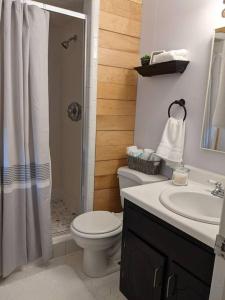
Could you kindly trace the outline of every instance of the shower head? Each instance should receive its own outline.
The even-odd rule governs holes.
[[[70,45],[70,44],[73,40],[75,42],[77,39],[77,35],[75,35],[69,38],[69,39],[62,42],[61,41],[61,45],[62,45],[64,49],[68,49]]]
[[[69,42],[68,41],[64,41],[60,44],[66,49],[70,48],[69,47]]]

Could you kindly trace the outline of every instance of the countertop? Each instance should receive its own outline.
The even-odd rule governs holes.
[[[219,231],[219,226],[200,222],[183,217],[169,210],[162,205],[159,199],[161,192],[170,187],[174,186],[170,180],[161,182],[133,187],[127,188],[121,190],[121,195],[125,198],[138,206],[154,215],[163,220],[182,231],[211,247],[214,248],[216,237]],[[194,188],[196,187],[200,187],[210,192],[209,186],[189,181],[189,186]]]

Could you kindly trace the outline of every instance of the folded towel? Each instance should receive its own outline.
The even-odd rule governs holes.
[[[160,143],[156,152],[157,155],[162,158],[166,160],[179,163],[182,162],[185,134],[185,123],[183,120],[179,120],[172,117],[170,117],[167,122],[163,133],[162,139]]]
[[[174,60],[178,60],[187,61],[189,60],[188,55],[189,57],[188,51],[184,49],[180,49],[182,50],[173,50],[166,52],[164,52],[154,56],[153,59],[152,63],[160,63]]]
[[[134,152],[138,150],[136,146],[130,146],[128,147],[127,148],[127,153],[128,155],[132,155],[133,153]]]
[[[154,153],[154,150],[150,149],[144,149],[143,153],[144,154],[140,157],[145,160],[150,160],[151,154]]]
[[[133,152],[132,156],[141,158],[143,154],[143,150],[141,149],[136,150],[138,151]]]
[[[176,50],[173,50],[167,51],[173,55],[177,56],[181,56],[187,58],[188,58],[189,54],[188,50],[184,49],[180,49]]]
[[[151,161],[160,162],[161,160],[161,159],[155,152],[153,153],[152,153],[149,160]]]
[[[141,157],[143,154],[144,153],[142,149],[139,149],[135,146],[129,146],[131,147],[127,147],[127,154],[131,156],[137,157]]]

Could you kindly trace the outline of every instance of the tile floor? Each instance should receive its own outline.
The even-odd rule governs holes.
[[[117,272],[102,278],[88,278],[82,271],[82,251],[77,251],[69,255],[56,258],[51,260],[47,266],[43,267],[33,264],[26,266],[14,273],[6,279],[0,282],[0,300],[80,300],[125,300],[118,287],[119,285],[119,272]]]
[[[52,200],[52,205],[51,210],[52,216],[52,235],[53,237],[68,233],[69,233],[70,229],[70,225],[72,221],[75,217],[76,216],[75,214],[70,212],[63,201],[64,200]]]

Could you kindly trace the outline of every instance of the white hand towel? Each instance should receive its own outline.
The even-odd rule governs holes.
[[[179,120],[172,117],[170,118],[169,118],[166,124],[161,141],[156,152],[157,155],[162,158],[170,161],[179,163],[182,162],[183,156],[184,143],[185,135],[185,123],[183,120]]]

